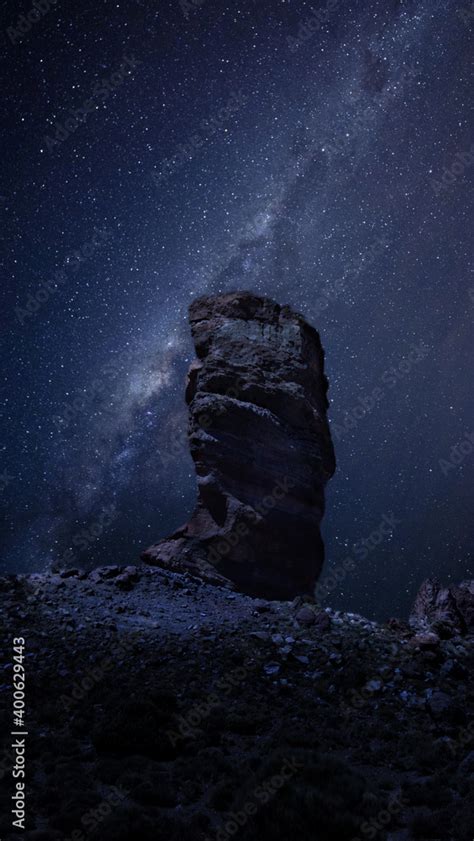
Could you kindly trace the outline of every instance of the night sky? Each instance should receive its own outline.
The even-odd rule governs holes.
[[[356,565],[331,591],[326,603],[377,618],[405,614],[423,578],[432,573],[449,583],[472,575],[474,432],[472,373],[474,286],[471,257],[474,156],[472,112],[474,14],[469,1],[286,0],[159,0],[51,2],[17,0],[2,4],[1,82],[4,130],[0,208],[2,224],[2,427],[0,463],[1,570],[26,572],[51,566],[135,563],[140,551],[186,521],[194,506],[195,480],[186,440],[185,373],[194,353],[187,325],[187,306],[195,296],[238,288],[254,290],[297,308],[320,330],[330,383],[330,412],[338,469],[328,488],[324,533],[327,555],[326,576],[351,555]]]

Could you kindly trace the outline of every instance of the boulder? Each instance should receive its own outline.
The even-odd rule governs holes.
[[[189,444],[197,475],[198,501],[190,521],[171,536],[151,547],[142,556],[143,561],[181,571],[188,566],[211,578],[228,580],[242,591],[257,597],[288,599],[313,590],[323,564],[324,554],[320,525],[324,510],[324,489],[336,466],[326,414],[328,382],[324,372],[324,355],[318,332],[291,308],[248,292],[237,292],[199,299],[190,306],[190,321],[197,357],[189,371],[186,395],[190,415]]]
[[[425,580],[422,584],[415,600],[410,617],[410,625],[417,627],[439,627],[442,636],[446,636],[446,629],[450,628],[453,633],[463,634],[470,633],[474,630],[474,581],[466,581],[456,586],[445,587],[435,578]]]

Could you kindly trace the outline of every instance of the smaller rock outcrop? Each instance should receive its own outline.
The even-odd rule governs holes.
[[[426,579],[422,584],[415,600],[410,617],[410,625],[417,627],[437,627],[440,632],[465,634],[474,630],[474,581],[465,581],[456,586],[445,587],[436,579]]]

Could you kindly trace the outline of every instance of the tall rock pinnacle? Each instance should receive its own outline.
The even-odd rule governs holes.
[[[188,570],[216,582],[230,580],[239,590],[261,597],[287,599],[313,590],[325,557],[319,526],[324,512],[324,488],[336,466],[326,415],[328,382],[324,374],[324,355],[318,332],[288,306],[281,306],[271,300],[245,291],[198,299],[190,306],[190,321],[197,357],[189,371],[186,398],[190,414],[189,441],[198,481],[198,502],[190,521],[171,536],[148,549],[142,557],[146,562],[178,571]]]

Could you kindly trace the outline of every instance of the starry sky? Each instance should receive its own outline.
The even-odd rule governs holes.
[[[134,562],[140,551],[186,521],[194,506],[196,481],[186,442],[185,373],[194,355],[187,324],[187,307],[195,296],[239,288],[251,289],[296,307],[318,328],[325,348],[337,473],[328,487],[325,523],[327,604],[378,618],[406,614],[422,579],[433,573],[449,583],[472,575],[474,432],[472,369],[474,294],[471,235],[474,140],[472,125],[472,52],[474,21],[468,0],[314,0],[159,0],[83,0],[72,7],[48,0],[3,3],[0,65],[5,131],[0,192],[2,231],[2,434],[0,442],[1,571],[29,571],[62,564],[81,566]],[[355,568],[328,581],[350,555]]]

